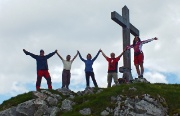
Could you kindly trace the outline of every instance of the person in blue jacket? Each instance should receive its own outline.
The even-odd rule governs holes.
[[[36,90],[40,90],[41,81],[43,76],[44,76],[47,81],[48,87],[48,89],[52,89],[52,84],[50,75],[48,71],[48,64],[47,59],[48,59],[54,55],[56,52],[57,54],[57,50],[56,50],[53,52],[47,55],[44,55],[44,50],[40,50],[40,55],[36,55],[27,51],[24,49],[23,50],[26,55],[30,55],[32,58],[36,59],[37,69],[37,77],[36,86]]]
[[[87,60],[86,60],[83,58],[82,57],[79,51],[78,52],[80,58],[85,64],[85,68],[86,82],[86,87],[89,87],[89,79],[91,75],[91,77],[95,87],[98,87],[97,83],[95,79],[95,76],[93,71],[93,67],[92,66],[94,62],[98,56],[101,51],[99,50],[96,56],[92,59],[91,53],[90,55],[88,52],[87,56]]]

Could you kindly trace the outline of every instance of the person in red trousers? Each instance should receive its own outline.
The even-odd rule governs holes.
[[[56,52],[57,54],[57,50],[56,50],[53,52],[47,55],[44,55],[44,50],[40,50],[40,55],[36,55],[27,51],[24,49],[23,50],[26,55],[30,55],[32,58],[36,59],[37,67],[37,74],[36,89],[37,91],[40,90],[41,81],[43,76],[44,76],[47,81],[48,89],[52,89],[52,84],[50,75],[48,70],[48,66],[47,59],[48,59],[54,55]]]

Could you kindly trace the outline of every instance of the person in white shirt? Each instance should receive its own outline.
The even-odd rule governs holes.
[[[71,56],[69,55],[66,56],[66,60],[65,61],[57,51],[57,54],[62,61],[63,62],[63,66],[62,79],[62,88],[67,87],[65,88],[69,89],[70,80],[71,74],[70,72],[72,63],[77,56],[78,55],[78,51],[77,53],[71,61]]]

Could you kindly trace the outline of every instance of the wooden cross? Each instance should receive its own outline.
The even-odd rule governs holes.
[[[139,36],[139,30],[130,23],[129,18],[129,8],[128,10],[127,6],[124,6],[122,9],[122,16],[120,16],[117,12],[113,11],[115,12],[111,12],[111,19],[121,26],[122,26],[123,30],[123,49],[127,48],[125,47],[128,46],[130,45],[130,33],[134,35],[135,36]],[[127,80],[128,81],[134,79],[132,78],[131,69],[131,54],[130,50],[129,50],[125,52],[123,56],[123,59],[124,67],[130,70],[126,71],[126,73],[123,73],[123,78],[124,76]]]

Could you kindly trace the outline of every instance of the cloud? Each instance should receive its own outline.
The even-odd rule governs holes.
[[[156,72],[146,72],[144,75],[149,82],[152,83],[166,83],[167,84],[168,83],[166,77],[160,73]]]
[[[144,77],[153,82],[168,83],[169,73],[176,75],[174,80],[177,80],[173,83],[180,83],[179,51],[180,42],[179,38],[180,18],[180,9],[178,5],[180,1],[171,1],[167,0],[161,1],[149,1],[145,0],[131,1],[122,1],[116,0],[112,1],[106,0],[96,0],[86,1],[78,0],[74,1],[64,0],[56,1],[42,0],[36,1],[34,0],[30,1],[18,0],[16,1],[10,0],[0,1],[0,54],[1,52],[0,61],[1,70],[0,74],[1,83],[0,94],[18,94],[30,90],[35,90],[36,74],[36,61],[23,53],[22,49],[25,49],[35,54],[39,54],[39,49],[45,49],[45,55],[57,49],[60,54],[65,58],[67,54],[74,56],[78,49],[84,58],[90,52],[94,57],[100,48],[104,51],[107,56],[113,51],[118,56],[122,51],[122,27],[115,23],[111,18],[111,12],[116,11],[121,15],[122,13],[122,8],[126,5],[129,9],[131,23],[140,30],[140,36],[142,40],[151,38],[157,36],[159,40],[148,43],[143,46],[143,49],[145,57],[144,65],[145,71]],[[71,86],[75,91],[82,90],[86,85],[84,70],[84,63],[77,57],[73,63],[71,73],[72,71]],[[101,54],[93,64],[96,81],[100,87],[107,87],[107,62]],[[58,56],[56,54],[48,60],[49,70],[55,89],[61,87],[62,63]],[[135,68],[133,64],[133,50],[131,55],[132,73],[133,77],[137,76]],[[44,78],[42,81],[42,87],[47,88],[46,81]],[[123,57],[119,62],[119,66],[123,66]],[[131,44],[134,37],[131,34]],[[122,73],[118,73],[119,77],[121,77]],[[92,80],[90,85],[93,86]]]

